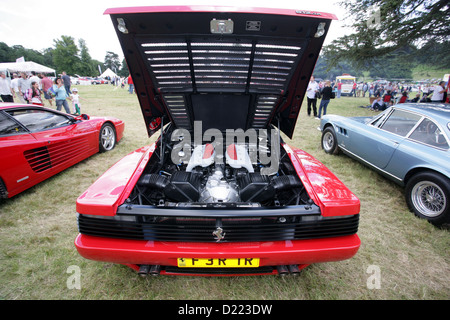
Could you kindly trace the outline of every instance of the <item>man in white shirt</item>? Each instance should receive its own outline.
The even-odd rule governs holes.
[[[31,72],[32,76],[29,78],[31,85],[33,82],[37,82],[39,85],[39,89],[42,89],[41,82],[40,78],[38,77],[34,71]]]
[[[9,79],[6,79],[6,75],[4,71],[0,72],[0,95],[3,102],[14,102],[13,95],[15,95],[15,94],[11,87]]]
[[[313,112],[315,117],[317,117],[316,101],[317,103],[316,93],[319,92],[319,87],[318,83],[314,81],[314,76],[311,76],[310,81],[307,88],[307,113],[309,117],[311,114],[311,107],[312,105]]]
[[[433,94],[431,98],[431,102],[436,102],[441,103],[443,102],[444,92],[446,91],[445,87],[445,83],[444,81],[440,81],[440,83],[436,86],[434,88]]]
[[[19,78],[18,86],[19,88],[19,94],[28,104],[28,101],[26,97],[27,90],[31,89],[31,83],[27,76],[25,72],[21,72],[21,78]]]

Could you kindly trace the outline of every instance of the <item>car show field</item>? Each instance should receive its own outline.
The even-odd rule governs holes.
[[[448,252],[449,241],[448,230],[437,228],[425,220],[416,218],[408,209],[402,188],[356,161],[343,155],[333,156],[322,151],[318,119],[306,116],[306,101],[304,101],[292,139],[283,136],[284,141],[293,147],[305,150],[325,165],[359,198],[361,205],[358,234],[361,240],[361,247],[354,257],[345,261],[314,264],[302,270],[299,276],[203,277],[179,276],[139,277],[136,272],[123,265],[87,260],[79,255],[74,245],[78,230],[75,204],[78,197],[109,168],[127,154],[154,141],[157,137],[148,138],[137,97],[126,90],[109,85],[80,87],[80,95],[86,98],[81,111],[91,116],[111,116],[125,121],[124,136],[119,144],[111,151],[94,155],[10,199],[0,200],[0,258],[2,265],[0,273],[0,299],[12,300],[79,299],[83,300],[98,299],[126,300],[131,299],[176,300],[206,299],[241,300],[246,299],[269,300],[294,300],[353,299],[370,300],[402,299],[446,300],[450,295],[449,257]],[[331,101],[327,113],[345,116],[373,116],[374,112],[358,106],[368,105],[368,98],[343,97]]]

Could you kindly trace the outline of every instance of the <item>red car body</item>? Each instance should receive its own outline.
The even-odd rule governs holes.
[[[22,105],[3,102],[0,106],[0,169],[1,197],[10,198],[25,190],[98,152],[100,147],[100,133],[102,126],[108,123],[112,125],[115,131],[115,141],[120,141],[123,135],[124,123],[120,120],[109,117],[93,117],[81,116],[77,117],[53,110],[32,105]],[[43,123],[51,117],[60,121],[57,125]],[[26,118],[26,124],[20,120]],[[35,117],[38,124],[33,123]],[[36,127],[42,123],[42,128]]]
[[[199,121],[219,135],[230,128],[237,130],[267,129],[274,126],[291,138],[304,94],[333,15],[315,12],[253,8],[177,7],[140,7],[109,10],[131,72],[149,135],[168,123],[157,142],[128,154],[106,172],[77,199],[79,234],[74,242],[78,252],[87,259],[124,264],[144,274],[191,275],[249,275],[297,273],[309,264],[347,259],[355,255],[361,245],[357,233],[360,205],[358,198],[326,167],[306,152],[290,147],[280,139],[279,152],[275,152],[277,138],[271,137],[271,154],[279,154],[277,172],[265,173],[268,166],[260,160],[247,162],[247,157],[257,144],[258,153],[267,146],[259,141],[254,145],[250,142],[222,145],[217,139],[210,143],[191,144],[185,137],[180,138],[178,128],[195,134],[195,123]],[[219,161],[221,148],[227,157],[225,163]],[[189,155],[184,160],[174,159],[174,154],[184,158],[185,150]],[[175,149],[185,142],[188,149]]]
[[[177,266],[177,258],[185,256],[199,258],[237,258],[260,257],[260,266],[299,265],[300,270],[310,264],[315,263],[345,260],[355,256],[360,246],[360,239],[356,234],[318,239],[275,241],[260,241],[249,243],[211,243],[128,240],[79,234],[75,241],[78,252],[87,259],[124,264],[138,271],[141,265]],[[155,149],[155,144],[131,152],[106,172],[86,191],[77,199],[77,212],[81,214],[107,216],[115,216],[119,206],[125,202]],[[297,149],[292,150],[284,144],[304,184],[314,198],[314,202],[320,206],[324,216],[355,215],[359,213],[360,203],[357,197],[347,188],[322,164],[305,152]],[[173,275],[185,275],[179,270],[175,271],[161,270],[160,274]],[[200,269],[188,275],[205,275],[205,271]],[[252,275],[263,275],[269,272],[253,272]],[[244,268],[241,273],[233,273],[233,275],[247,275]],[[270,273],[275,274],[280,272],[274,267]],[[217,275],[229,275],[225,272]]]

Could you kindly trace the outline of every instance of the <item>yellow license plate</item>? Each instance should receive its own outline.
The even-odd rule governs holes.
[[[259,258],[206,258],[177,258],[178,267],[197,268],[250,268],[259,267]]]

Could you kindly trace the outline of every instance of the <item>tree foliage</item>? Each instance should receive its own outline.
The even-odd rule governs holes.
[[[57,65],[57,72],[59,73],[65,71],[69,74],[75,74],[80,66],[80,59],[78,56],[79,49],[76,45],[73,37],[63,35],[60,39],[54,40],[55,49],[53,51],[53,60],[56,67]]]
[[[76,74],[83,75],[91,75],[95,73],[95,66],[87,48],[85,40],[81,39],[80,38],[78,42],[78,46],[80,49],[80,62],[78,70],[79,72]]]
[[[440,66],[448,66],[450,61],[448,53],[450,48],[450,6],[448,0],[351,0],[339,3],[345,8],[353,22],[350,26],[355,30],[352,34],[344,36],[334,41],[328,46],[324,48],[325,53],[332,54],[331,63],[336,64],[339,60],[346,59],[359,66],[378,58],[392,54],[401,55],[401,50],[410,46],[414,46],[420,49],[436,45],[443,51],[438,59],[436,54],[428,57],[428,62]],[[417,50],[416,54],[420,55],[427,51]]]
[[[117,73],[119,71],[120,67],[120,62],[118,54],[115,53],[110,51],[107,51],[104,61],[104,67],[106,68],[110,68],[113,72]]]
[[[104,63],[94,59],[90,55],[89,50],[84,39],[75,40],[73,37],[62,35],[60,39],[53,39],[54,46],[46,48],[40,51],[25,48],[20,45],[9,47],[6,43],[0,42],[0,62],[15,62],[17,58],[24,57],[25,61],[32,61],[46,66],[55,69],[57,74],[65,71],[70,75],[90,76],[94,77],[100,75],[98,65],[105,69],[109,67],[117,73],[121,70],[128,75],[128,68],[122,67],[118,55],[113,52],[108,51]]]
[[[17,58],[24,57],[26,61],[31,61],[51,67],[53,67],[52,53],[52,49],[46,49],[41,52],[31,49],[27,49],[20,45],[17,45],[10,47],[6,44],[0,41],[0,62],[15,62]]]
[[[117,74],[122,77],[127,77],[129,75],[129,71],[128,66],[126,62],[125,57],[122,61],[122,66],[118,73]]]
[[[322,54],[319,58],[314,71],[314,76],[325,79],[333,79],[337,76],[347,73],[359,78],[364,76],[373,79],[388,79],[392,80],[397,79],[407,80],[412,79],[412,69],[417,64],[426,64],[428,61],[420,61],[414,58],[408,60],[404,59],[403,55],[409,55],[414,56],[417,49],[413,47],[407,47],[385,55],[381,57],[375,57],[368,61],[358,64],[351,63],[348,59],[344,59],[337,61],[334,65],[331,61],[335,57],[331,54]]]
[[[342,74],[347,73],[352,75],[358,77],[362,76],[363,74],[360,69],[355,68],[352,64],[345,60],[338,61],[335,65],[331,65],[329,60],[330,60],[329,56],[321,55],[318,60],[315,67],[314,71],[314,75],[316,78],[327,79],[331,80]]]

